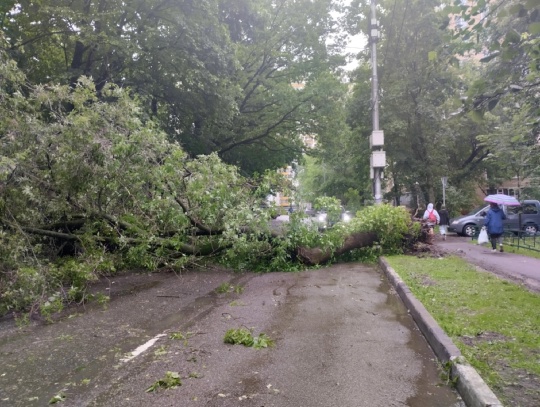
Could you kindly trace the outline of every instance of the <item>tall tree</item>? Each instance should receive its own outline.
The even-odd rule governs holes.
[[[328,45],[328,40],[336,31],[335,22],[331,12],[336,8],[332,0],[295,1],[287,0],[263,1],[259,0],[245,0],[241,2],[222,2],[222,18],[229,28],[240,66],[236,79],[241,92],[237,100],[237,114],[230,125],[218,128],[210,123],[205,139],[208,143],[205,150],[214,149],[228,162],[237,163],[246,171],[258,171],[262,168],[279,167],[301,157],[303,149],[302,136],[306,134],[315,135],[323,131],[323,119],[319,115],[332,100],[327,91],[327,72],[335,72],[344,59]],[[182,142],[191,143],[183,137]]]
[[[335,102],[326,107],[324,114],[320,115],[321,125],[325,127],[324,131],[320,133],[315,150],[308,152],[314,160],[308,160],[301,177],[304,193],[308,192],[308,196],[318,196],[323,195],[336,197],[347,207],[356,208],[364,204],[366,200],[371,200],[371,189],[369,185],[369,148],[367,134],[365,126],[365,115],[369,113],[369,99],[362,97],[353,98],[351,94],[351,85],[334,80],[327,84],[326,94],[332,94]],[[354,101],[357,105],[351,106]]]
[[[468,84],[463,109],[473,119],[484,126],[485,130],[477,139],[488,153],[486,163],[489,186],[496,187],[502,180],[517,177],[520,190],[525,178],[536,177],[536,169],[540,161],[540,153],[538,135],[540,128],[540,104],[537,96],[540,84],[540,4],[537,0],[521,1],[477,1],[466,5],[456,4],[450,10],[460,15],[464,23],[454,36],[463,45],[463,52],[475,51],[481,55],[479,73],[475,79]]]
[[[435,201],[439,194],[441,176],[447,175],[441,164],[447,162],[447,157],[443,135],[445,104],[453,94],[455,83],[447,65],[440,63],[434,53],[444,48],[444,32],[440,27],[446,16],[437,11],[438,2],[427,0],[385,2],[381,4],[387,12],[381,14],[381,29],[384,34],[381,46],[380,84],[381,92],[381,126],[385,132],[385,141],[392,180],[398,194],[403,187],[411,192],[415,183],[419,184],[426,200]]]
[[[485,133],[484,124],[462,114],[462,101],[474,70],[470,70],[456,58],[458,45],[450,42],[451,33],[447,29],[450,12],[440,7],[440,2],[428,0],[402,1],[380,1],[378,13],[382,37],[377,47],[378,59],[380,114],[380,127],[384,130],[387,155],[386,179],[389,190],[388,197],[400,204],[400,196],[407,193],[420,196],[420,201],[439,201],[442,197],[441,177],[447,177],[454,187],[472,189],[474,180],[480,179],[484,173],[483,161],[489,152],[485,145],[476,139],[477,135]],[[370,66],[371,53],[367,50],[359,54],[360,63]],[[356,78],[357,86],[366,88],[370,77],[365,75]],[[354,12],[367,18],[370,12],[361,6]],[[367,119],[371,128],[371,117]],[[368,94],[364,92],[363,97],[368,98]]]
[[[98,92],[107,82],[130,88],[143,102],[148,115],[158,119],[171,138],[178,140],[192,156],[216,152],[227,162],[240,165],[245,172],[261,171],[288,163],[301,154],[300,133],[317,131],[317,110],[331,101],[320,96],[319,83],[325,72],[337,70],[343,59],[326,40],[337,31],[331,12],[335,7],[333,0],[244,0],[240,1],[138,0],[129,3],[105,0],[44,0],[39,2],[13,1],[3,8],[2,28],[6,33],[11,54],[33,83],[53,81],[74,85],[81,73],[94,79]],[[292,88],[300,82],[303,88]]]

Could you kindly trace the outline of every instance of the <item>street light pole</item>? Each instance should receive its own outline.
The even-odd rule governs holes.
[[[384,143],[384,134],[379,128],[379,110],[377,65],[376,48],[379,35],[378,23],[376,19],[376,0],[371,0],[371,12],[370,33],[371,53],[372,75],[372,121],[373,131],[370,140],[370,144],[372,149],[371,160],[371,174],[373,179],[374,199],[376,205],[381,204],[382,202],[381,182],[383,169],[386,164],[386,157],[383,149]]]
[[[445,191],[447,186],[447,177],[442,177],[441,179],[442,183],[443,199],[443,206],[446,207],[445,201],[446,199]]]

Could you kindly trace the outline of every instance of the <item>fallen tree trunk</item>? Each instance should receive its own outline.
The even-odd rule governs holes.
[[[297,258],[303,265],[312,266],[327,263],[336,257],[355,249],[372,246],[378,239],[377,233],[373,232],[361,232],[352,234],[346,238],[342,246],[334,249],[324,249],[317,247],[313,248],[305,247],[298,247],[295,252]],[[123,237],[122,239],[124,244],[131,245],[142,244],[146,243],[152,246],[156,246],[168,247],[178,252],[179,255],[184,254],[196,256],[202,256],[219,253],[228,246],[208,242],[201,244],[195,244],[181,243],[160,237],[153,237],[150,242],[143,238]],[[81,236],[71,233],[58,232],[46,229],[18,225],[19,229],[27,233],[46,236],[65,241],[76,241],[80,240]],[[119,226],[123,229],[133,229],[138,230],[133,225],[123,222],[122,224],[112,217],[102,215],[101,218]],[[118,244],[118,237],[95,236],[94,239],[102,243]],[[278,232],[272,231],[270,235],[270,239],[278,239],[281,237]],[[244,233],[249,233],[249,228],[244,228],[239,232]],[[8,225],[13,229],[18,228],[12,225]],[[217,231],[216,234],[221,234],[223,231]]]
[[[342,246],[334,250],[324,250],[320,248],[315,248],[299,247],[297,250],[297,257],[304,265],[312,266],[325,263],[331,260],[332,258],[343,254],[354,249],[371,246],[378,240],[378,235],[373,232],[363,232],[357,233],[348,236]]]

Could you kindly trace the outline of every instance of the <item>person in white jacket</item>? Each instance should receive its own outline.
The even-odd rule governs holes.
[[[427,221],[426,223],[430,228],[430,233],[433,233],[433,230],[434,226],[440,222],[440,216],[439,214],[432,203],[429,203],[425,212],[424,211],[423,219]]]

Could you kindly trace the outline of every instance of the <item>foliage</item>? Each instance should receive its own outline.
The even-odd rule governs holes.
[[[191,332],[188,332],[184,334],[185,333],[179,332],[172,332],[169,336],[170,339],[181,340],[186,340],[190,338],[195,333]]]
[[[329,89],[325,89],[326,95],[332,92],[335,103],[327,105],[324,114],[324,122],[320,122],[325,130],[317,133],[317,143],[314,149],[308,150],[300,163],[299,179],[300,183],[299,190],[300,195],[305,202],[312,202],[316,196],[333,196],[337,198],[349,209],[360,207],[371,195],[369,179],[369,151],[367,126],[371,124],[368,114],[370,109],[368,100],[365,95],[352,99],[349,91],[350,87],[336,81]]]
[[[343,242],[344,234],[342,230],[338,228],[332,228],[324,233],[319,233],[317,223],[304,222],[304,218],[301,214],[293,213],[290,218],[289,224],[286,230],[289,246],[294,247],[319,247],[325,249],[331,249],[339,246]]]
[[[537,170],[540,158],[537,136],[540,126],[538,119],[540,111],[537,94],[539,80],[540,42],[538,2],[512,0],[503,2],[494,7],[487,1],[477,2],[472,8],[456,1],[449,11],[456,13],[463,22],[461,29],[456,29],[454,41],[462,45],[458,50],[465,54],[472,51],[481,52],[480,67],[477,68],[478,74],[467,83],[461,110],[478,123],[486,125],[478,138],[479,144],[487,154],[485,156],[489,187],[498,187],[502,180],[517,177],[518,189],[525,187],[523,181],[528,178],[532,181],[532,188],[537,184]]]
[[[237,100],[237,112],[231,122],[219,127],[206,121],[206,126],[211,125],[204,135],[210,139],[206,148],[219,147],[218,153],[226,162],[239,163],[243,170],[250,172],[264,168],[279,168],[301,157],[304,147],[300,136],[308,134],[315,136],[328,131],[326,114],[329,107],[334,106],[335,95],[340,93],[335,74],[338,66],[344,62],[338,51],[337,41],[330,45],[329,37],[338,36],[333,13],[335,2],[330,0],[317,0],[273,3],[259,0],[243,0],[239,3],[222,2],[223,13],[238,59],[239,68],[234,74],[236,84],[242,91]],[[183,141],[190,143],[194,140],[186,133]]]
[[[456,217],[468,212],[472,209],[477,207],[479,203],[472,185],[470,185],[469,188],[459,189],[453,186],[447,187],[446,192],[447,208],[451,217]]]
[[[180,377],[178,372],[167,371],[164,377],[158,380],[146,389],[146,392],[154,392],[161,388],[166,389],[173,389],[178,387],[182,385]]]
[[[227,282],[221,284],[216,288],[216,292],[219,293],[228,293],[233,292],[236,294],[240,294],[243,292],[244,288],[243,286],[237,285],[233,285]]]
[[[282,167],[301,156],[303,147],[300,135],[324,132],[324,111],[333,104],[333,83],[344,58],[339,55],[340,42],[333,11],[337,5],[332,0],[307,0],[275,3],[262,0],[157,2],[153,0],[141,0],[126,7],[124,3],[115,1],[90,2],[83,0],[43,0],[37,1],[11,1],[0,9],[2,25],[10,55],[33,84],[51,83],[74,86],[81,75],[93,78],[101,100],[108,97],[100,91],[111,83],[123,88],[129,87],[139,96],[144,117],[149,117],[174,140],[178,141],[191,156],[217,154],[227,163],[238,165],[245,174]]]
[[[340,200],[334,197],[320,196],[315,199],[313,203],[313,208],[317,210],[325,211],[328,217],[328,221],[332,223],[339,221],[342,212],[342,208]]]
[[[238,329],[229,329],[226,333],[224,337],[224,343],[231,344],[239,344],[257,349],[267,348],[268,347],[273,346],[274,342],[266,334],[262,333],[254,337],[251,331],[245,328],[240,328]]]
[[[511,402],[507,397],[503,375],[510,369],[517,374],[525,372],[533,377],[540,377],[540,367],[530,355],[537,352],[540,321],[540,297],[519,286],[486,273],[479,272],[458,257],[446,257],[442,260],[430,258],[421,258],[406,256],[394,256],[387,259],[389,263],[406,283],[413,293],[425,306],[441,327],[453,340],[469,363],[475,367],[484,379],[503,401]],[[534,397],[540,397],[538,393]]]
[[[66,400],[66,396],[64,392],[61,392],[57,394],[50,399],[48,404],[54,404],[65,401]]]
[[[512,106],[520,106],[518,98],[513,98],[511,105],[502,109],[497,108],[490,112],[485,113],[484,120],[489,121],[492,129],[489,133],[476,136],[478,141],[488,148],[490,153],[486,160],[491,166],[489,174],[491,183],[496,183],[498,178],[507,179],[516,177],[518,190],[524,185],[524,181],[535,175],[540,164],[540,147],[533,129],[527,122],[529,113],[526,109],[516,108]],[[518,198],[522,199],[521,193]],[[509,102],[508,97],[505,102]]]
[[[379,243],[384,253],[398,253],[403,251],[404,247],[405,239],[417,240],[420,233],[420,224],[412,222],[410,215],[406,208],[402,206],[396,207],[384,204],[382,205],[372,206],[366,207],[359,211],[347,226],[347,230],[354,230],[355,232],[370,231],[376,231],[379,238]]]
[[[312,134],[324,140],[326,157],[334,157],[332,137],[339,129],[339,151],[347,151],[354,134],[344,125],[343,109],[346,89],[332,73],[341,58],[334,58],[324,39],[332,33],[331,1],[286,2],[281,9],[256,0],[247,0],[247,18],[237,22],[233,16],[244,11],[227,4],[202,1],[191,7],[184,1],[175,8],[166,3],[161,10],[153,1],[143,0],[124,12],[116,2],[93,3],[84,8],[82,2],[46,1],[35,3],[24,1],[2,9],[4,14],[0,53],[0,147],[0,313],[41,312],[47,320],[67,303],[88,300],[87,286],[99,278],[127,268],[147,270],[181,270],[202,257],[207,261],[218,261],[243,271],[299,270],[304,266],[296,259],[298,246],[319,247],[329,251],[340,247],[350,229],[340,226],[322,235],[294,215],[285,235],[269,229],[270,212],[261,207],[262,199],[284,185],[274,171],[262,171],[249,178],[243,175],[259,166],[265,169],[303,152],[298,134]],[[206,22],[219,20],[238,35],[230,39],[219,23],[207,39],[200,33],[203,16]],[[356,173],[359,163],[351,154],[349,173]],[[346,185],[358,200],[361,194],[352,181]],[[194,35],[177,49],[174,44],[185,34]],[[187,140],[199,140],[206,146],[192,146],[186,151]],[[290,87],[296,81],[306,82],[301,90]],[[285,153],[264,154],[277,146]],[[195,150],[211,154],[193,156]],[[243,167],[227,164],[222,157]],[[243,62],[239,72],[237,62],[231,56]],[[232,145],[243,148],[233,153]],[[270,156],[272,164],[260,158]]]
[[[380,245],[376,245],[371,247],[366,247],[352,250],[340,256],[340,261],[349,262],[360,262],[369,264],[373,264],[377,263],[378,259],[382,254],[382,249]]]
[[[45,315],[58,308],[48,299],[53,297],[71,301],[84,301],[86,284],[124,267],[151,269],[166,266],[179,269],[186,266],[195,255],[208,255],[251,239],[241,236],[247,224],[255,237],[268,232],[268,216],[259,208],[260,197],[271,182],[263,175],[252,181],[241,176],[236,168],[225,164],[215,154],[190,159],[178,145],[170,142],[152,121],[144,120],[137,101],[125,90],[112,85],[103,86],[101,93],[109,98],[101,101],[93,82],[82,76],[75,88],[52,86],[24,87],[24,78],[4,53],[0,53],[2,68],[6,79],[1,87],[0,110],[3,114],[0,162],[0,233],[2,261],[0,313],[38,308],[41,302]]]
[[[385,144],[388,160],[385,176],[392,188],[385,194],[385,198],[399,205],[403,196],[417,193],[414,186],[419,185],[422,201],[435,202],[442,194],[440,178],[444,176],[453,177],[466,156],[457,161],[450,160],[448,156],[455,146],[467,146],[462,139],[465,135],[452,130],[453,125],[446,119],[451,111],[450,100],[455,97],[460,85],[458,74],[446,60],[428,57],[434,50],[444,50],[445,36],[440,26],[447,16],[437,11],[440,3],[431,0],[399,1],[381,1],[378,16],[383,34],[377,52],[384,57],[378,60],[380,92],[380,123],[385,135]],[[366,51],[359,53],[360,65],[356,72],[353,99],[350,103],[349,121],[355,131],[362,135],[362,147],[369,153],[368,139],[372,128],[371,105],[371,81],[370,52]],[[364,153],[367,164],[369,155]]]
[[[536,184],[539,155],[537,142],[539,105],[537,96],[538,86],[538,17],[537,2],[506,1],[495,7],[489,1],[471,2],[453,1],[453,7],[442,7],[440,2],[428,0],[406,1],[380,1],[377,11],[383,37],[377,44],[380,91],[380,122],[385,134],[385,148],[388,160],[384,178],[392,180],[385,198],[399,204],[402,197],[415,196],[421,201],[439,203],[442,199],[441,177],[448,177],[448,184],[465,193],[481,189],[487,194],[488,189],[500,186],[502,181],[517,176],[522,188],[526,178],[533,180],[533,189]],[[351,150],[367,140],[371,128],[370,107],[371,76],[370,51],[366,50],[358,54],[360,65],[354,74],[355,88],[349,107],[348,121],[353,131],[361,135],[361,141],[346,143]],[[366,6],[351,5],[350,28],[357,31],[360,26],[352,23],[352,14],[369,20],[370,13]],[[449,28],[450,21],[458,21],[463,28],[454,34]],[[471,51],[487,54],[480,64]],[[331,194],[339,197],[347,188]],[[420,194],[415,187],[418,182]],[[356,188],[361,195],[362,189]]]

